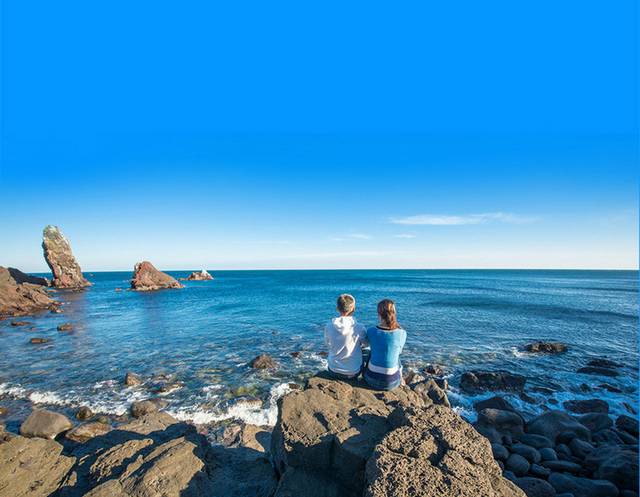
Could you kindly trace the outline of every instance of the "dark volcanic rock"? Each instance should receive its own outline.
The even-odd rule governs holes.
[[[267,354],[261,354],[252,360],[251,360],[249,364],[250,367],[256,369],[274,369],[278,367],[278,363],[270,356]]]
[[[37,285],[30,283],[17,283],[10,273],[8,269],[0,266],[0,319],[5,317],[29,315],[47,309],[52,309],[57,303],[49,297],[48,293],[41,285]]]
[[[552,354],[566,352],[567,348],[566,344],[558,342],[549,342],[540,341],[525,345],[524,349],[528,352],[533,353],[547,353]]]
[[[34,276],[24,273],[18,269],[9,267],[8,270],[11,276],[17,284],[28,283],[47,287],[51,285],[51,282],[46,278]]]
[[[615,424],[618,429],[625,431],[637,438],[639,434],[639,422],[638,420],[625,415],[620,415],[616,420]]]
[[[532,419],[527,425],[527,432],[544,436],[555,443],[559,435],[563,433],[567,433],[573,436],[584,440],[590,440],[591,436],[589,429],[580,423],[570,415],[562,411],[554,410],[550,410]]]
[[[48,225],[43,231],[43,240],[42,245],[45,259],[52,272],[53,276],[52,285],[57,288],[81,288],[91,285],[83,276],[79,265],[74,257],[69,243],[57,226]]]
[[[202,269],[201,271],[196,271],[191,273],[186,279],[186,280],[195,281],[202,281],[213,280],[213,277],[206,270]]]
[[[148,261],[143,261],[135,264],[133,277],[131,281],[131,288],[140,291],[150,291],[162,289],[176,289],[183,288],[183,285],[169,275],[158,270]]]
[[[478,401],[473,404],[474,409],[479,412],[480,411],[488,408],[501,410],[505,411],[516,412],[516,410],[508,401],[503,398],[499,396],[495,396],[484,400]]]
[[[519,437],[520,442],[535,448],[538,449],[547,448],[551,448],[553,445],[551,441],[547,437],[540,435],[527,433]]]
[[[74,426],[67,417],[61,414],[52,412],[47,410],[35,409],[20,426],[20,434],[26,437],[35,437],[53,439],[59,434],[72,428]]]
[[[590,360],[587,364],[587,366],[613,369],[622,367],[622,364],[616,362],[605,358],[595,358],[597,359]]]
[[[608,403],[599,399],[590,399],[588,400],[572,400],[563,402],[563,407],[569,411],[582,414],[583,413],[609,413],[609,407]]]
[[[593,480],[561,473],[552,473],[548,479],[549,483],[555,488],[556,492],[560,493],[565,492],[570,493],[577,497],[617,497],[619,492],[615,485],[608,481],[604,480]]]
[[[524,423],[523,419],[518,413],[510,411],[505,411],[497,409],[486,408],[479,412],[477,421],[475,425],[479,432],[484,434],[484,428],[492,429],[496,431],[501,435],[507,434],[517,439],[524,433],[523,429]]]
[[[460,382],[461,389],[467,392],[492,391],[522,391],[526,382],[526,378],[520,375],[514,374],[504,371],[486,371],[476,370],[463,373]]]
[[[611,428],[613,426],[613,422],[609,416],[605,413],[589,413],[583,415],[578,418],[579,422],[588,428],[591,432],[595,432],[599,431],[603,429]]]
[[[615,377],[619,376],[619,372],[613,369],[604,367],[588,366],[577,369],[577,372],[583,374],[597,375],[611,377]]]
[[[546,481],[538,478],[526,477],[516,479],[516,484],[526,493],[527,497],[556,497],[556,490]]]
[[[507,460],[505,464],[506,469],[507,469],[517,476],[523,476],[528,473],[530,468],[530,464],[527,459],[522,456],[518,454],[511,454]]]

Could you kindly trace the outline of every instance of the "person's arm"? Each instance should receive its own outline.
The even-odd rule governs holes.
[[[360,329],[361,345],[362,348],[366,348],[370,346],[367,333],[367,328],[362,325],[360,325]]]

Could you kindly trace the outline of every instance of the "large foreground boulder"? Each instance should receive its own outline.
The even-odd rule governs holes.
[[[376,447],[366,466],[366,497],[385,497],[391,495],[401,497],[476,497],[480,495],[488,497],[507,496],[524,497],[524,492],[502,476],[500,468],[493,459],[490,444],[452,410],[442,406],[432,405],[424,408],[401,409],[396,422],[401,426],[389,432]]]
[[[292,392],[280,399],[278,420],[272,436],[271,451],[279,481],[275,496],[334,496],[345,497],[366,495],[423,496],[464,496],[473,494],[460,493],[464,481],[478,490],[472,495],[501,496],[525,496],[522,492],[500,475],[500,469],[493,460],[490,444],[448,407],[435,405],[430,397],[403,386],[389,392],[373,391],[360,382],[336,381],[321,374],[310,379],[305,389]]]
[[[72,252],[71,247],[68,241],[57,226],[47,225],[43,231],[43,239],[42,246],[45,259],[52,272],[53,276],[52,285],[57,288],[80,288],[92,285],[83,276],[81,269]]]
[[[183,285],[169,275],[158,270],[149,261],[143,261],[135,264],[133,277],[131,281],[131,288],[140,291],[148,291],[172,288],[183,288]]]
[[[51,286],[51,282],[46,278],[39,277],[30,275],[23,272],[15,268],[9,267],[8,270],[12,277],[18,284],[25,283],[30,283],[36,285],[47,286],[45,287]]]
[[[591,438],[591,433],[587,427],[583,425],[577,420],[565,412],[556,410],[550,410],[531,420],[527,425],[527,433],[541,435],[555,443],[560,434],[566,435],[569,434],[573,438],[589,441]]]
[[[42,285],[25,282],[20,283],[15,280],[9,269],[0,266],[0,319],[5,317],[29,315],[44,310],[54,308],[57,303],[49,297],[47,292]]]
[[[19,436],[15,436],[4,442],[0,443],[0,495],[10,497],[30,497],[49,496],[57,490],[75,462],[75,458],[62,455],[63,446],[54,441],[36,438],[30,439]]]

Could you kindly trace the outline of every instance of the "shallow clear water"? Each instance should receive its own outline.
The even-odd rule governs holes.
[[[460,372],[473,368],[504,369],[528,376],[528,386],[550,386],[558,391],[552,397],[561,402],[570,398],[603,398],[610,401],[613,412],[624,412],[623,401],[637,407],[638,357],[638,271],[579,271],[347,270],[341,271],[214,271],[214,282],[185,282],[186,289],[143,293],[128,291],[115,292],[115,287],[128,288],[129,271],[85,274],[95,285],[81,292],[58,291],[55,296],[64,302],[64,314],[47,314],[26,318],[32,327],[10,327],[10,320],[0,321],[0,398],[73,407],[87,404],[102,412],[123,413],[132,400],[153,396],[148,388],[125,388],[121,382],[127,370],[147,377],[168,373],[185,386],[165,395],[170,404],[168,410],[182,418],[205,423],[234,415],[258,423],[273,422],[275,397],[285,391],[287,382],[299,381],[327,365],[319,354],[323,349],[323,326],[335,313],[335,297],[345,291],[357,296],[357,319],[368,326],[376,324],[375,305],[382,297],[395,299],[400,321],[409,334],[402,358],[405,367],[434,362],[446,365],[452,387],[451,400],[466,414],[473,399],[458,394],[456,387]],[[577,374],[575,370],[594,357],[607,357],[625,365],[617,379]],[[563,341],[571,347],[566,354],[550,356],[521,353],[522,345],[538,339]],[[275,372],[251,370],[246,363],[262,351],[271,354],[282,366]],[[229,398],[249,395],[264,399],[262,408],[229,404]],[[532,393],[540,405],[527,404],[509,397],[527,412],[538,412],[549,397]],[[56,325],[70,321],[75,326],[73,333],[58,333]],[[50,337],[54,341],[45,345],[28,344],[30,337]],[[604,382],[622,389],[623,393],[610,393],[596,387]],[[583,382],[597,389],[587,394],[579,389]],[[189,271],[169,273],[178,278],[188,275]],[[299,358],[292,357],[291,352],[302,352]]]

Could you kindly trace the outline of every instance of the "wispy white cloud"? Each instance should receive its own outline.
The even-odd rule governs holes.
[[[371,235],[363,233],[352,233],[342,236],[333,236],[328,238],[332,241],[340,242],[348,240],[369,240],[373,238]]]
[[[401,234],[397,234],[393,235],[394,238],[405,239],[412,239],[416,238],[416,235],[414,234],[407,233],[403,233]]]
[[[394,217],[389,219],[389,223],[401,225],[427,225],[442,226],[465,225],[472,225],[485,224],[491,222],[498,222],[512,224],[523,224],[536,221],[537,217],[527,216],[522,216],[510,213],[500,212],[494,212],[492,213],[486,213],[463,215],[439,215],[427,214],[402,217]]]

